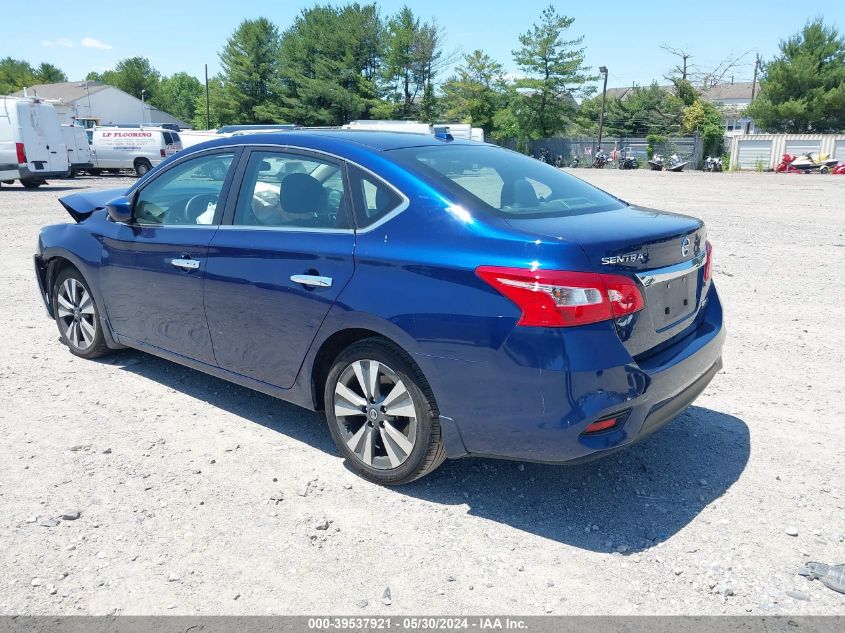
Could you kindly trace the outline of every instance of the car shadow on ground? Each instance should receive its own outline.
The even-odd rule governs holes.
[[[592,551],[630,553],[645,550],[677,533],[736,482],[747,464],[751,447],[748,426],[737,417],[694,405],[665,428],[628,449],[596,461],[573,466],[526,463],[474,458],[447,461],[436,471],[425,478],[393,490],[397,493],[440,504],[466,507],[467,513],[562,543]],[[299,407],[141,352],[125,351],[103,360],[112,364],[334,455],[338,454],[322,417]]]

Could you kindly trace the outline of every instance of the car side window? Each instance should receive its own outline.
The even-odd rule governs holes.
[[[145,226],[206,225],[213,223],[220,194],[234,157],[234,153],[219,153],[206,155],[191,159],[173,167],[141,189],[135,201],[133,213],[133,219],[136,224]]]
[[[233,224],[237,226],[333,229],[351,229],[342,168],[340,164],[318,158],[291,153],[254,151],[250,156],[245,172],[236,207]]]
[[[354,167],[352,171],[352,184],[359,203],[360,212],[356,214],[356,225],[360,229],[371,225],[401,205],[403,201],[402,197],[393,189],[381,180]]]

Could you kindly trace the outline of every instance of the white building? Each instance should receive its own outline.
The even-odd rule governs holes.
[[[190,124],[180,120],[173,116],[113,86],[94,81],[81,81],[36,85],[26,88],[26,95],[52,100],[60,100],[74,112],[76,118],[98,118],[100,125],[176,124],[181,128],[189,128]],[[13,96],[23,96],[25,91],[19,91]]]

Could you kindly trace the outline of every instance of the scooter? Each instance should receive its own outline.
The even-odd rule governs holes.
[[[817,170],[821,173],[827,173],[838,164],[838,160],[830,158],[828,154],[806,153],[792,161],[791,166],[801,171],[813,171]]]
[[[560,168],[564,166],[564,160],[562,155],[558,154],[555,159],[554,165],[556,168]]]
[[[704,163],[705,170],[709,172],[719,172],[723,171],[723,165],[721,157],[714,157],[708,156]]]
[[[670,158],[668,166],[665,167],[666,170],[673,172],[681,172],[687,163],[687,161],[682,161],[677,154],[673,154]]]
[[[578,168],[580,165],[580,161],[579,157],[575,156],[572,160],[569,165],[570,168]]]
[[[656,154],[651,158],[647,162],[651,170],[658,171],[664,171],[664,162],[662,156]]]

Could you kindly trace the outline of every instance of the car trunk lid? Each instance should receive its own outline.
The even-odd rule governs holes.
[[[637,207],[627,206],[609,211],[579,213],[565,217],[509,219],[509,224],[520,231],[548,238],[561,239],[578,245],[583,249],[594,272],[620,274],[638,279],[646,308],[633,315],[616,320],[617,331],[629,352],[634,356],[646,355],[685,331],[695,320],[707,290],[704,275],[706,229],[700,220],[682,215]]]

